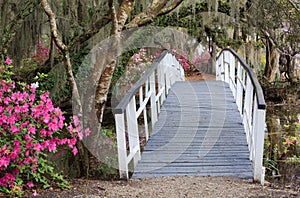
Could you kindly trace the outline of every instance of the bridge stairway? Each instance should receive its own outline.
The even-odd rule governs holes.
[[[172,86],[166,99],[160,111],[159,118],[156,124],[139,161],[132,176],[134,178],[156,177],[167,176],[181,176],[185,175],[194,176],[225,176],[236,177],[251,180],[253,179],[253,174],[251,162],[249,159],[249,152],[241,116],[239,112],[232,93],[227,83],[220,81],[206,81],[190,82],[187,81],[183,82],[177,82]]]

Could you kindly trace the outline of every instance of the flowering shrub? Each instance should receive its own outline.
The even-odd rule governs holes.
[[[67,183],[60,174],[55,173],[53,168],[47,160],[47,152],[55,153],[60,146],[67,145],[71,150],[75,156],[78,152],[76,146],[77,139],[81,140],[83,136],[89,134],[89,128],[83,133],[79,123],[78,118],[74,115],[72,123],[66,124],[62,111],[58,108],[54,107],[47,91],[37,98],[35,92],[35,87],[27,85],[23,83],[15,83],[9,79],[10,73],[4,69],[11,64],[10,59],[6,59],[5,65],[0,65],[1,70],[0,75],[0,168],[0,191],[14,195],[21,195],[26,188],[32,189],[37,185],[42,184],[44,188],[50,187],[50,182],[56,182],[60,188],[67,187]],[[36,190],[33,190],[33,195],[37,195]]]
[[[294,123],[295,129],[295,133],[294,135],[290,135],[285,137],[283,143],[284,153],[287,154],[290,150],[295,149],[300,149],[300,142],[299,144],[300,138],[300,113],[297,117],[297,121]],[[300,158],[300,156],[293,156],[296,157]]]
[[[46,46],[44,44],[42,41],[38,41],[37,46],[37,53],[31,57],[32,60],[38,64],[42,65],[49,57],[50,53],[50,49]]]
[[[179,53],[177,50],[173,49],[169,49],[170,52],[173,53],[178,60],[181,64],[182,65],[185,72],[187,75],[190,71],[191,73],[193,69],[197,64],[209,62],[210,56],[209,52],[204,52],[204,53],[200,55],[197,53],[187,52],[187,51]],[[159,56],[161,53],[161,49],[156,55]]]
[[[36,45],[36,50],[34,54],[29,58],[24,59],[22,60],[22,64],[23,70],[29,68],[36,67],[40,65],[43,65],[48,59],[50,54],[50,50],[49,47],[44,44],[44,42],[40,41],[38,41]]]
[[[115,88],[115,95],[118,99],[122,98],[129,89],[143,76],[146,71],[151,65],[155,57],[148,54],[146,49],[142,48],[130,58],[126,66],[125,72],[120,78],[117,82]]]

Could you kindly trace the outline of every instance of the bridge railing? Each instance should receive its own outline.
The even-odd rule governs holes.
[[[184,80],[184,71],[178,60],[176,59],[174,55],[166,51],[164,51],[152,64],[143,76],[127,93],[114,110],[117,137],[118,151],[118,157],[120,178],[127,179],[129,178],[129,168],[130,162],[135,167],[138,161],[141,157],[140,135],[144,135],[146,142],[149,137],[150,129],[153,129],[154,125],[158,119],[158,115],[160,112],[160,108],[168,93],[169,89],[174,82]],[[139,127],[139,122],[142,122],[142,128]],[[151,112],[149,117],[147,111]]]
[[[234,50],[230,49],[223,49],[219,54],[217,58],[216,65],[216,79],[224,81],[228,83],[232,91],[236,101],[236,103],[243,119],[243,124],[245,128],[247,138],[248,146],[250,153],[250,160],[252,161],[252,165],[254,174],[254,180],[262,183],[263,185],[264,179],[264,175],[265,169],[263,165],[264,138],[265,120],[265,109],[266,107],[262,89],[260,85],[256,76],[248,65]]]

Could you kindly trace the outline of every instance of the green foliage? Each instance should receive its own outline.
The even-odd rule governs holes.
[[[122,54],[122,56],[118,58],[117,62],[117,66],[113,75],[112,80],[111,87],[114,87],[119,79],[125,74],[126,66],[128,63],[130,59],[138,50],[139,49],[135,49],[126,52]]]
[[[101,165],[96,169],[92,171],[91,172],[92,175],[98,178],[105,180],[114,180],[119,179],[119,171],[116,169],[106,164],[103,164]]]
[[[105,128],[103,128],[101,129],[104,135],[109,138],[116,138],[115,135],[111,129]]]
[[[154,20],[153,25],[158,26],[164,27],[168,27],[169,26],[179,28],[177,27],[184,28],[185,28],[190,35],[195,37],[201,40],[202,35],[201,28],[203,28],[202,22],[202,18],[200,14],[202,12],[207,11],[207,5],[206,1],[200,1],[196,3],[194,9],[190,6],[182,6],[180,10],[177,12],[171,12],[171,13],[167,15],[163,15],[158,17]]]
[[[296,151],[300,149],[300,114],[298,114],[297,118],[299,119],[294,123],[291,125],[285,125],[285,129],[288,131],[294,131],[294,133],[289,133],[282,138],[284,139],[282,143],[283,145],[283,151],[288,157],[288,158],[292,157],[293,158],[300,158],[300,156]],[[294,154],[295,153],[297,154]]]
[[[275,141],[278,143],[267,141],[265,142],[264,159],[264,165],[267,169],[267,175],[280,175],[280,171],[284,171],[282,169],[282,165],[291,163],[296,165],[300,163],[300,157],[299,153],[300,147],[299,140],[300,142],[300,113],[296,117],[296,121],[287,122],[283,126],[282,131],[275,133],[281,135],[279,136],[276,135]],[[293,116],[292,120],[295,120],[295,117]]]
[[[275,174],[279,175],[280,174],[278,166],[279,166],[277,162],[278,161],[273,160],[269,158],[264,158],[263,161],[264,166],[268,168],[267,169],[271,171],[273,175]]]

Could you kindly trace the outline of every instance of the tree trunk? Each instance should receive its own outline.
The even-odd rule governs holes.
[[[47,1],[48,0],[41,0],[42,7],[49,18],[50,27],[51,35],[57,47],[59,48],[63,55],[65,63],[65,69],[67,73],[70,86],[71,86],[72,93],[75,103],[73,109],[76,108],[78,112],[82,112],[82,107],[80,102],[80,98],[76,82],[73,74],[72,63],[71,65],[70,54],[68,48],[62,41],[61,37],[59,36],[56,23],[56,19],[55,15]],[[81,142],[77,144],[79,150],[79,154],[81,157],[84,173],[86,173],[88,169],[88,161],[84,161],[88,159],[86,150]]]
[[[296,78],[294,67],[295,69],[295,62],[292,56],[290,55],[285,55],[286,61],[287,59],[286,67],[287,75],[289,82],[293,84],[297,83],[297,76]]]
[[[276,78],[276,75],[279,69],[279,53],[274,47],[272,43],[269,39],[267,39],[266,44],[266,64],[264,74],[265,78],[270,82],[274,82]]]

